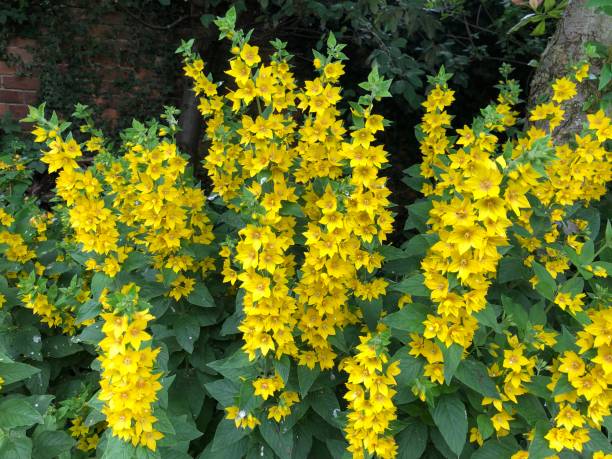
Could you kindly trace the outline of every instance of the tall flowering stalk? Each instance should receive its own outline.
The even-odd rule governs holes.
[[[422,192],[433,200],[428,223],[439,239],[431,247],[421,266],[434,308],[423,323],[423,334],[411,334],[410,354],[426,358],[424,374],[433,384],[445,385],[445,353],[454,344],[469,352],[479,323],[478,313],[486,308],[489,289],[495,279],[503,248],[515,242],[527,252],[523,263],[534,269],[533,286],[543,292],[541,283],[549,282],[553,290],[546,294],[548,300],[574,315],[583,313],[585,295],[571,279],[557,288],[554,280],[570,270],[570,262],[582,273],[605,276],[605,269],[581,262],[580,254],[589,237],[584,219],[566,219],[572,205],[581,199],[587,203],[601,197],[611,176],[610,155],[602,144],[610,138],[609,121],[601,111],[589,116],[585,133],[576,136],[575,145],[554,143],[550,135],[565,120],[562,103],[576,95],[576,83],[582,79],[579,71],[572,79],[562,78],[553,83],[552,100],[534,108],[529,116],[533,124],[525,134],[499,151],[500,136],[516,121],[510,105],[517,102],[516,85],[510,80],[503,85],[498,104],[487,107],[473,126],[457,129],[457,139],[451,142],[447,133],[451,118],[446,109],[454,99],[443,73],[433,80],[435,86],[424,103],[427,113],[423,116],[421,146],[424,156],[421,172],[424,178],[434,178],[434,184],[426,182]],[[583,346],[579,352],[597,355],[589,371],[578,354],[566,351],[551,362],[552,379],[547,388],[553,392],[564,373],[574,390],[552,398],[560,405],[552,427],[545,437],[551,449],[581,451],[590,438],[584,424],[601,425],[602,416],[608,415],[610,402],[605,364],[607,351],[594,347],[593,333],[606,319],[601,303],[593,302],[588,313],[580,318],[586,329],[579,334]],[[537,325],[527,343],[508,332],[504,343],[493,343],[487,353],[498,361],[489,367],[489,375],[497,379],[498,397],[487,396],[482,399],[483,406],[492,406],[491,424],[498,437],[510,434],[510,421],[514,420],[519,397],[529,393],[529,384],[542,366],[536,358],[537,351],[555,346],[558,332]],[[548,226],[534,230],[535,213],[548,219]],[[517,308],[510,298],[501,296],[502,304],[510,310]],[[482,445],[481,431],[474,427],[471,439]],[[585,397],[588,410],[580,412],[579,397]],[[427,388],[421,385],[420,395],[425,400]]]
[[[162,388],[159,379],[162,373],[154,373],[153,368],[160,349],[150,346],[151,335],[146,331],[148,323],[154,318],[146,309],[133,311],[113,311],[101,314],[104,321],[102,328],[105,337],[100,342],[101,353],[100,360],[102,370],[101,375],[99,399],[104,402],[103,412],[113,435],[130,442],[135,446],[141,445],[155,451],[157,441],[164,437],[155,427],[157,419],[153,414],[153,404],[157,399],[157,392]],[[130,303],[131,308],[138,304],[136,286],[124,293],[114,294],[110,301],[111,308],[119,302],[123,305]]]
[[[393,219],[389,211],[388,190],[378,171],[388,162],[383,147],[375,145],[375,135],[384,129],[383,117],[372,112],[373,100],[388,96],[388,84],[374,71],[363,87],[371,93],[352,106],[353,124],[347,129],[336,105],[342,101],[339,80],[344,73],[342,46],[330,36],[327,56],[317,54],[314,61],[317,77],[300,85],[294,79],[283,42],[272,42],[276,50],[267,64],[260,55],[258,47],[250,44],[242,32],[233,30],[233,24],[227,17],[218,21],[223,34],[231,38],[233,56],[227,72],[232,81],[224,93],[203,73],[204,62],[186,46],[181,48],[185,58],[185,73],[193,79],[195,93],[200,99],[199,109],[207,121],[206,133],[211,144],[204,162],[215,191],[229,208],[238,213],[245,222],[234,238],[228,238],[222,251],[225,281],[238,284],[243,291],[242,304],[244,316],[239,327],[244,339],[243,349],[253,362],[290,355],[299,365],[325,370],[335,367],[337,355],[329,339],[349,324],[359,324],[363,313],[356,300],[366,308],[385,293],[387,281],[373,276],[384,260],[378,249],[390,231]],[[264,365],[261,374],[253,383],[255,394],[265,400],[276,393],[280,404],[270,409],[269,417],[279,420],[289,415],[293,397],[282,391],[286,383]],[[253,427],[255,422],[243,422],[251,413],[232,405],[227,414],[237,425]]]

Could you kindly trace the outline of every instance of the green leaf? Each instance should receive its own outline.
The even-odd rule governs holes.
[[[229,445],[236,443],[249,433],[248,429],[237,428],[232,420],[223,419],[218,424],[213,441],[212,451],[221,451]]]
[[[542,325],[542,326],[546,325],[547,318],[543,302],[542,300],[541,302],[531,305],[529,312],[529,320],[532,325]]]
[[[69,434],[64,431],[57,431],[45,430],[41,431],[35,430],[33,437],[33,457],[44,459],[52,459],[64,453],[70,452],[71,448],[75,445],[75,441]]]
[[[211,397],[218,401],[222,407],[232,406],[235,402],[235,397],[237,397],[239,390],[237,386],[232,381],[225,379],[218,379],[220,380],[213,381],[204,385],[205,389],[207,390]]]
[[[256,377],[258,373],[254,366],[254,362],[249,361],[248,355],[240,349],[238,349],[230,356],[224,359],[211,362],[207,364],[208,367],[221,374],[226,378],[236,381],[241,377]]]
[[[41,371],[40,369],[30,365],[24,363],[16,362],[0,362],[0,377],[2,377],[5,385],[9,384],[26,379],[37,373]]]
[[[455,454],[460,455],[466,443],[468,427],[467,415],[465,407],[463,403],[456,394],[451,395],[444,395],[439,398],[433,411],[432,416],[435,423],[447,444]]]
[[[327,47],[331,49],[332,49],[336,46],[337,42],[334,34],[332,33],[334,32],[330,32],[328,36],[327,43]]]
[[[161,454],[159,450],[153,451],[143,446],[139,446],[135,448],[136,456],[135,454],[135,459],[161,459]]]
[[[610,8],[612,8],[612,2],[609,0],[588,0],[587,4],[586,5],[591,8],[599,8],[603,9],[606,13],[606,14],[610,15]]]
[[[429,212],[432,208],[431,200],[425,199],[407,206],[408,212],[408,216],[404,228],[405,230],[414,229],[418,230],[419,233],[426,233],[427,227],[427,221],[429,218]]]
[[[263,438],[277,455],[278,457],[285,458],[291,457],[293,449],[293,434],[292,430],[285,430],[284,434],[282,424],[279,424],[269,419],[263,418],[259,427],[259,431]]]
[[[513,301],[512,299],[505,295],[502,295],[501,299],[504,310],[516,325],[520,332],[522,336],[525,332],[528,326],[529,321],[529,317],[527,312],[523,306]]]
[[[387,315],[381,321],[392,328],[413,333],[420,332],[423,330],[423,322],[426,318],[428,311],[428,307],[418,303],[413,303],[405,305],[400,311]]]
[[[279,210],[280,215],[287,216],[293,216],[299,218],[303,218],[306,216],[303,212],[302,208],[298,203],[288,202],[284,202],[280,211]]]
[[[398,446],[398,452],[397,459],[419,459],[425,450],[428,438],[428,429],[426,425],[418,419],[410,418],[409,423],[395,438]]]
[[[482,447],[478,448],[471,457],[471,459],[509,459],[520,448],[513,437],[505,437],[500,440],[492,439],[485,442]]]
[[[176,340],[183,349],[190,354],[193,352],[194,344],[199,337],[200,329],[199,321],[194,316],[183,315],[178,317],[174,323],[174,328]]]
[[[163,433],[167,436],[172,436],[176,434],[174,427],[165,410],[157,408],[154,413],[154,415],[157,419],[155,425],[155,429]]]
[[[391,360],[392,361],[400,360],[399,361],[400,374],[396,376],[398,387],[403,387],[407,388],[412,386],[418,377],[422,376],[424,363],[422,361],[409,354],[408,351],[407,346],[405,346],[398,350]]]
[[[91,292],[93,300],[98,300],[100,295],[103,290],[111,285],[112,279],[105,274],[101,272],[96,272],[93,276],[91,282]]]
[[[529,457],[533,457],[537,458],[542,457],[548,457],[554,455],[554,451],[551,450],[548,445],[548,440],[545,439],[545,435],[550,429],[550,423],[541,419],[535,425],[535,430],[533,438],[529,445],[528,454],[529,452]]]
[[[101,307],[99,301],[90,300],[78,306],[76,318],[75,322],[77,325],[82,323],[85,321],[96,318],[101,312]]]
[[[605,88],[612,79],[612,65],[608,63],[608,64],[604,65],[601,71],[599,78],[599,83],[598,90],[601,91]],[[607,6],[607,7],[610,8],[612,7],[609,2]]]
[[[375,331],[379,320],[380,314],[382,310],[383,304],[382,297],[372,300],[368,300],[356,299],[357,306],[362,310],[364,319],[370,330]]]
[[[145,268],[150,265],[151,261],[149,256],[142,252],[136,251],[131,251],[126,259],[123,263],[121,267],[122,272],[131,272],[137,270],[141,270]]]
[[[29,427],[37,423],[42,423],[43,419],[40,413],[28,402],[22,399],[13,398],[0,402],[0,428],[5,429],[20,427]]]
[[[541,375],[535,375],[530,382],[525,384],[526,387],[530,393],[545,400],[550,400],[550,392],[546,387],[550,382],[550,377],[545,376]]]
[[[530,34],[534,36],[539,36],[544,34],[546,30],[546,24],[544,19],[541,19],[540,21]]]
[[[274,359],[273,364],[275,370],[281,377],[285,384],[287,384],[289,378],[291,367],[291,362],[288,356],[285,355],[279,360]]]
[[[477,423],[478,429],[480,433],[485,440],[489,438],[494,432],[494,428],[490,418],[491,417],[481,414],[477,416]]]
[[[556,283],[548,271],[540,264],[534,261],[533,268],[538,281],[535,289],[547,299],[551,301],[554,299],[554,295],[556,288]]]
[[[513,281],[524,279],[529,277],[529,269],[524,265],[523,260],[515,257],[504,257],[500,262],[498,270],[497,269],[498,275],[497,279],[499,283],[507,283]]]
[[[539,421],[547,418],[546,412],[539,399],[531,394],[527,394],[519,397],[518,401],[517,410],[520,416],[524,418],[532,427]]]
[[[438,239],[438,235],[428,234],[420,234],[411,238],[409,241],[402,245],[403,252],[405,257],[412,256],[421,256],[425,255],[427,251],[432,244]]]
[[[206,286],[202,282],[198,282],[192,291],[186,299],[190,303],[194,305],[202,307],[211,308],[215,307],[215,303],[213,298]]]
[[[46,338],[43,342],[44,346],[43,348],[45,356],[56,358],[62,358],[76,353],[84,349],[80,344],[75,343],[70,337],[62,335],[57,335]]]
[[[395,247],[391,245],[385,245],[380,248],[380,252],[383,256],[385,260],[385,263],[391,261],[397,260],[401,260],[407,258],[408,256],[402,249]]]
[[[308,392],[317,378],[320,374],[320,370],[316,367],[311,369],[306,366],[302,365],[298,365],[297,370],[298,380],[300,392],[301,397],[304,398],[308,393]]]
[[[325,444],[329,453],[333,459],[348,459],[347,449],[348,445],[346,441],[329,438],[325,440]],[[319,457],[320,454],[315,453],[315,457]],[[330,457],[326,453],[324,457]]]
[[[416,274],[397,283],[391,285],[390,289],[396,291],[409,294],[413,296],[428,297],[430,293],[429,290],[424,284],[424,276],[420,273]]]
[[[135,459],[136,455],[136,449],[129,443],[124,442],[119,438],[109,434],[107,437],[107,443],[104,449],[104,454],[102,455],[102,459]]]
[[[247,438],[242,438],[241,440],[226,447],[218,451],[213,451],[213,444],[211,441],[197,459],[244,459],[248,451],[249,443]],[[166,455],[162,457],[166,459]]]
[[[487,326],[493,329],[497,333],[502,333],[502,329],[501,325],[496,321],[499,315],[498,308],[500,307],[492,304],[488,304],[483,310],[477,312],[475,315],[479,323],[479,324]]]
[[[12,434],[0,436],[0,458],[5,459],[27,459],[32,457],[32,443],[31,439],[26,437],[24,433],[15,434],[11,433]]]
[[[592,428],[588,428],[588,432],[590,440],[585,446],[586,451],[593,453],[597,451],[602,451],[606,454],[612,454],[612,446],[611,444],[601,431]]]
[[[562,374],[562,376],[558,379],[553,391],[553,396],[555,396],[571,392],[575,389],[569,381],[566,374]]]
[[[193,440],[202,436],[202,432],[197,429],[194,421],[190,415],[183,414],[179,416],[174,416],[170,418],[174,431],[174,439],[178,442],[189,442]]]
[[[454,343],[448,348],[445,346],[441,346],[443,354],[444,360],[444,373],[445,383],[449,385],[462,359],[463,349],[460,345]]]
[[[331,390],[326,388],[310,393],[308,397],[312,407],[316,413],[331,424],[337,427],[341,427],[341,423],[339,417],[341,410],[337,399],[335,395]]]
[[[499,399],[499,394],[495,385],[495,384],[488,374],[487,369],[483,363],[470,359],[466,359],[461,362],[455,375],[459,381],[484,396]]]

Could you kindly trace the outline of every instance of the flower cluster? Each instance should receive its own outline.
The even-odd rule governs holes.
[[[300,85],[294,80],[287,51],[279,44],[268,65],[262,61],[258,47],[250,45],[241,33],[232,34],[234,56],[227,71],[234,84],[224,94],[204,73],[204,62],[188,50],[184,50],[186,75],[193,79],[200,111],[207,120],[206,133],[211,144],[204,162],[214,189],[230,209],[238,213],[245,223],[234,238],[228,238],[220,254],[224,259],[223,272],[226,282],[237,283],[244,292],[242,299],[243,318],[239,327],[244,339],[243,349],[252,360],[273,355],[277,360],[286,355],[308,368],[332,369],[337,355],[329,339],[348,324],[359,324],[362,312],[354,303],[357,299],[366,307],[385,293],[387,281],[374,275],[384,259],[377,249],[391,230],[393,219],[389,210],[389,191],[378,171],[388,162],[383,147],[375,145],[375,135],[384,129],[383,117],[372,112],[372,103],[379,89],[370,87],[372,94],[353,106],[353,124],[347,130],[337,105],[341,100],[339,79],[344,73],[342,46],[329,41],[327,56],[317,56],[313,64],[319,76]],[[279,397],[280,404],[269,408],[269,417],[279,420],[289,414],[289,407],[296,401],[286,392]],[[256,393],[265,399],[280,388],[267,379],[255,381]],[[227,415],[239,425],[252,427],[247,414],[233,406]]]
[[[95,451],[98,445],[100,437],[99,436],[100,431],[103,430],[103,424],[101,423],[96,426],[91,428],[84,424],[84,420],[80,415],[71,420],[71,426],[68,430],[73,438],[77,441],[76,448],[84,452]]]
[[[391,422],[397,418],[395,406],[392,399],[396,392],[394,388],[396,384],[395,376],[400,373],[398,361],[389,362],[389,356],[384,352],[382,333],[374,336],[368,333],[360,337],[360,343],[356,348],[357,352],[355,356],[343,360],[341,365],[344,371],[348,373],[347,393],[344,397],[348,402],[350,411],[345,430],[347,439],[349,443],[348,451],[357,459],[363,458],[365,454],[375,454],[381,458],[394,458],[397,453],[397,446],[393,437],[388,431]]]
[[[164,436],[154,426],[157,419],[153,414],[152,404],[157,400],[157,392],[162,388],[158,380],[162,373],[153,373],[153,367],[160,349],[146,344],[151,340],[151,335],[146,330],[147,324],[154,317],[145,310],[135,312],[130,316],[126,314],[111,312],[101,314],[104,321],[102,331],[106,337],[99,344],[103,352],[100,358],[102,368],[99,399],[105,403],[102,411],[106,416],[106,420],[114,435],[135,445],[142,445],[152,450],[156,450],[156,442]]]
[[[451,118],[446,109],[454,99],[453,91],[448,89],[445,82],[438,82],[424,103],[427,114],[423,115],[421,149],[425,157],[420,169],[423,177],[435,177],[435,169],[442,171],[434,187],[427,181],[423,188],[423,193],[434,196],[428,222],[439,239],[431,248],[421,265],[426,285],[430,291],[430,297],[436,308],[435,314],[429,314],[424,322],[423,336],[413,336],[410,353],[427,358],[425,373],[432,382],[443,383],[443,352],[436,343],[441,343],[447,348],[456,343],[465,349],[471,345],[478,323],[473,314],[485,309],[487,291],[495,275],[501,255],[497,248],[508,244],[506,232],[511,223],[507,215],[510,210],[520,215],[521,209],[530,207],[525,195],[527,188],[521,179],[509,184],[504,192],[502,188],[504,161],[497,161],[494,155],[499,139],[494,132],[501,131],[515,123],[514,113],[509,107],[516,102],[516,96],[510,89],[501,93],[498,104],[489,111],[483,122],[457,130],[458,137],[454,145],[448,140],[447,131]],[[529,167],[520,170],[520,178],[531,173]]]
[[[58,327],[63,333],[73,336],[80,327],[91,325],[94,321],[93,319],[84,320],[79,324],[75,324],[75,311],[90,298],[90,291],[79,283],[73,281],[70,286],[61,288],[60,292],[52,286],[48,288],[46,277],[36,277],[33,272],[28,276],[24,276],[18,284],[20,296],[24,306],[32,311],[44,323],[49,327]]]
[[[205,163],[215,190],[234,210],[248,212],[253,222],[238,232],[239,241],[220,252],[225,257],[224,276],[232,283],[238,280],[245,293],[243,301],[245,316],[240,328],[245,340],[244,350],[254,359],[257,350],[264,356],[273,349],[277,358],[285,354],[298,358],[298,349],[292,334],[297,322],[301,340],[308,348],[299,351],[299,362],[312,368],[318,363],[322,369],[333,367],[334,354],[328,340],[336,329],[358,321],[347,305],[352,290],[357,297],[370,300],[378,297],[384,292],[386,283],[382,279],[369,283],[359,282],[358,270],[370,273],[381,266],[382,257],[372,250],[373,240],[384,241],[392,223],[384,178],[378,178],[378,169],[387,162],[384,150],[373,145],[374,135],[383,128],[383,119],[366,108],[355,114],[356,123],[349,142],[336,105],[340,100],[338,79],[344,73],[342,61],[328,57],[324,64],[318,58],[315,65],[321,76],[304,83],[304,89],[298,88],[283,53],[274,54],[269,65],[262,64],[257,48],[246,43],[233,47],[235,55],[227,72],[233,78],[236,88],[223,96],[203,73],[204,64],[201,59],[188,56],[185,72],[194,80],[194,90],[200,98],[200,110],[208,119],[207,131],[211,144]],[[290,249],[294,246],[296,216],[308,217],[300,279],[293,291],[297,296],[290,294],[289,285],[295,270],[295,258]],[[252,103],[260,113],[254,118],[245,113]],[[234,271],[232,261],[241,269],[239,274]],[[297,125],[298,114],[303,117],[302,125]],[[226,128],[237,122],[235,131]],[[296,202],[303,210],[293,210]]]
[[[424,155],[421,176],[434,179],[434,184],[426,182],[421,191],[433,201],[427,224],[437,237],[421,265],[435,313],[426,315],[423,334],[411,334],[410,355],[426,357],[424,374],[432,383],[445,385],[445,350],[455,344],[469,350],[485,308],[489,309],[487,297],[503,253],[500,249],[514,243],[527,253],[522,263],[534,269],[531,285],[546,296],[552,304],[578,318],[584,329],[578,332],[580,351],[587,359],[572,351],[565,351],[547,367],[553,375],[547,387],[555,396],[554,425],[545,436],[550,449],[583,451],[583,446],[590,438],[586,425],[599,426],[610,413],[609,339],[596,341],[595,334],[608,327],[609,311],[595,300],[589,305],[581,283],[564,279],[572,264],[587,279],[593,276],[606,276],[606,268],[594,260],[592,236],[586,220],[570,216],[575,203],[597,201],[605,192],[611,178],[610,155],[603,144],[610,138],[610,120],[600,111],[587,117],[586,133],[576,135],[574,144],[553,142],[551,134],[565,119],[562,104],[574,96],[581,75],[558,79],[553,85],[552,101],[538,105],[531,111],[529,131],[498,153],[499,136],[516,121],[509,106],[519,100],[508,81],[503,85],[498,104],[482,111],[482,116],[474,124],[457,130],[458,137],[452,142],[447,133],[451,118],[445,109],[452,102],[453,94],[446,86],[442,74],[424,104],[427,111],[423,118],[421,148]],[[532,379],[545,365],[536,355],[537,351],[555,347],[558,333],[539,324],[522,338],[507,332],[506,340],[491,343],[488,354],[496,360],[489,368],[488,375],[502,381],[497,386],[500,397],[483,396],[482,405],[495,407],[489,423],[499,438],[508,434],[521,396],[529,393]],[[480,424],[471,430],[471,441],[484,444]],[[502,295],[502,305],[510,311],[523,308]],[[571,390],[559,388],[568,382]],[[555,278],[563,282],[557,289]],[[542,287],[542,282],[549,282],[550,287]]]

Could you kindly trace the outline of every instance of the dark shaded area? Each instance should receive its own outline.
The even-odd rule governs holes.
[[[147,119],[158,116],[164,105],[175,105],[183,110],[183,124],[187,129],[180,140],[184,150],[191,153],[195,163],[205,154],[205,145],[199,143],[201,131],[194,130],[199,122],[181,67],[180,59],[174,52],[181,39],[196,38],[196,46],[216,80],[222,79],[229,55],[226,43],[218,41],[213,19],[234,5],[238,12],[238,28],[254,29],[252,43],[260,46],[262,55],[273,51],[268,42],[276,37],[288,43],[288,50],[294,54],[295,73],[299,79],[312,78],[312,49],[323,49],[325,36],[332,30],[339,41],[347,44],[346,53],[350,59],[342,80],[346,96],[357,96],[359,82],[365,80],[374,60],[387,78],[394,78],[393,97],[380,102],[378,109],[392,124],[380,138],[387,148],[391,165],[386,171],[398,215],[395,234],[399,235],[405,219],[405,206],[416,199],[416,193],[401,182],[404,169],[421,161],[413,129],[420,119],[419,105],[426,91],[426,74],[435,72],[442,65],[455,75],[451,83],[455,88],[457,101],[451,109],[456,128],[468,122],[478,110],[496,97],[495,85],[499,78],[498,69],[502,62],[510,62],[516,69],[515,76],[525,88],[533,72],[528,62],[540,55],[546,38],[532,38],[526,29],[510,36],[506,32],[525,13],[520,8],[493,0],[470,0],[450,2],[426,2],[419,0],[386,2],[287,0],[263,1],[167,0],[105,0],[99,1],[7,0],[0,8],[5,19],[0,38],[0,51],[12,36],[26,36],[37,40],[34,65],[24,67],[24,72],[35,72],[41,79],[40,100],[46,100],[48,108],[68,117],[75,102],[94,106],[96,118],[111,136],[130,124],[132,118]]]

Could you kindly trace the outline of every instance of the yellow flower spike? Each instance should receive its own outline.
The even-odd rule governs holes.
[[[153,366],[160,349],[141,346],[142,342],[151,338],[144,330],[153,316],[146,311],[135,312],[133,319],[114,313],[101,314],[104,320],[102,331],[106,337],[99,343],[102,351],[100,358],[102,370],[100,385],[101,389],[99,397],[104,403],[103,412],[114,435],[125,440],[130,440],[134,446],[140,445],[155,451],[157,441],[163,438],[163,434],[152,427],[157,420],[151,413],[152,405],[157,399],[157,393],[161,388],[159,381],[161,373],[153,373]]]

